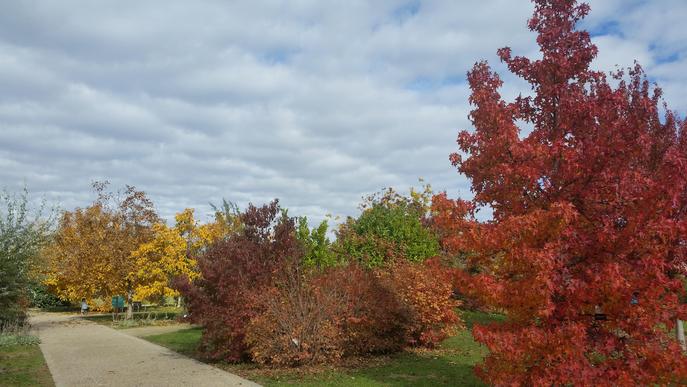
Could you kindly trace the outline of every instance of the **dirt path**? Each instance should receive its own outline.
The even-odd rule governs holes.
[[[172,351],[141,339],[98,324],[68,315],[41,314],[32,316],[31,323],[41,340],[40,346],[57,387],[70,386],[259,386],[254,383],[237,376],[180,355]]]

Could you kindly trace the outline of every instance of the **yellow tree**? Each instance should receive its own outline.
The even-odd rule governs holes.
[[[137,263],[138,270],[136,274],[139,285],[136,290],[136,296],[140,299],[151,299],[166,296],[178,297],[179,293],[170,286],[171,280],[178,276],[185,275],[192,279],[197,278],[196,262],[194,258],[199,250],[209,242],[199,232],[199,227],[193,215],[193,209],[187,209],[175,216],[176,224],[171,228],[160,222],[153,226],[154,238],[149,242],[143,244],[132,254]]]
[[[72,212],[64,212],[59,222],[59,227],[52,241],[44,251],[48,264],[45,282],[59,297],[75,302],[84,297],[90,300],[99,297],[108,297],[116,293],[120,286],[116,282],[117,277],[112,263],[113,259],[112,255],[118,250],[114,245],[117,241],[112,225],[114,221],[112,214],[104,211],[101,205],[94,205],[84,209],[77,209]]]
[[[47,264],[45,282],[59,296],[76,302],[83,297],[90,299],[124,294],[128,303],[127,317],[131,318],[134,290],[138,287],[137,264],[131,253],[153,238],[153,225],[160,222],[152,204],[143,191],[139,191],[131,186],[126,186],[125,190],[116,194],[106,192],[107,182],[97,182],[93,185],[98,197],[92,205],[83,209],[79,208],[71,212],[67,211],[62,215],[58,229],[51,244],[44,250]]]
[[[164,296],[180,297],[179,293],[170,285],[174,277],[185,276],[193,280],[199,276],[197,271],[195,257],[211,244],[237,231],[240,227],[240,221],[238,217],[238,210],[235,205],[224,201],[222,207],[215,207],[215,221],[200,225],[195,218],[193,209],[186,209],[175,216],[175,226],[171,228],[162,223],[153,225],[154,239],[141,245],[133,254],[137,264],[136,283],[140,284],[136,289],[136,297],[140,299],[152,299]]]

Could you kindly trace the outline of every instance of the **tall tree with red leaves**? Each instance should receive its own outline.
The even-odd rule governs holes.
[[[662,104],[661,89],[651,86],[640,66],[608,76],[589,68],[598,51],[587,32],[575,30],[577,22],[589,12],[589,6],[570,0],[535,0],[535,11],[528,28],[537,33],[542,59],[513,56],[509,47],[497,51],[511,72],[529,82],[534,93],[505,103],[498,91],[503,82],[484,61],[477,63],[469,74],[474,132],[461,131],[458,142],[462,154],[453,154],[450,161],[473,182],[474,203],[450,202],[444,195],[436,198],[435,212],[438,220],[446,226],[444,245],[469,250],[468,263],[482,269],[469,277],[469,286],[509,316],[506,324],[475,327],[475,337],[491,351],[477,371],[484,380],[494,385],[590,385],[594,384],[631,385],[687,383],[687,359],[672,335],[676,319],[687,317],[687,309],[679,301],[686,264],[687,232],[687,124]],[[493,208],[493,221],[471,224],[462,216],[483,205]],[[522,133],[518,120],[534,127],[530,133]],[[463,231],[451,230],[450,224],[458,224]]]

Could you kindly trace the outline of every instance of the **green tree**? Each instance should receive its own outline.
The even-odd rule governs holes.
[[[311,230],[308,224],[307,217],[302,217],[298,219],[296,235],[304,250],[304,254],[302,259],[303,263],[306,267],[313,267],[322,268],[334,266],[338,262],[335,254],[331,247],[331,242],[327,236],[328,228],[328,224],[327,220],[323,220],[318,227]]]
[[[402,195],[390,188],[367,197],[360,207],[362,211],[361,215],[356,219],[350,218],[339,228],[337,235],[336,249],[338,254],[342,255],[341,259],[350,259],[358,261],[368,267],[375,267],[380,266],[396,258],[403,258],[416,263],[439,254],[439,245],[437,237],[425,224],[424,220],[428,212],[431,194],[431,189],[427,184],[422,192],[411,189],[409,197]]]

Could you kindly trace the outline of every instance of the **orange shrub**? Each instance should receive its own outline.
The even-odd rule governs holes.
[[[403,260],[397,260],[391,266],[389,271],[380,274],[382,281],[386,287],[392,290],[401,303],[404,304],[409,315],[404,328],[406,345],[432,347],[439,343],[454,332],[456,328],[460,326],[460,320],[455,311],[460,302],[452,298],[453,288],[450,270],[442,266],[439,260],[435,258],[426,261],[422,264],[416,264]]]

